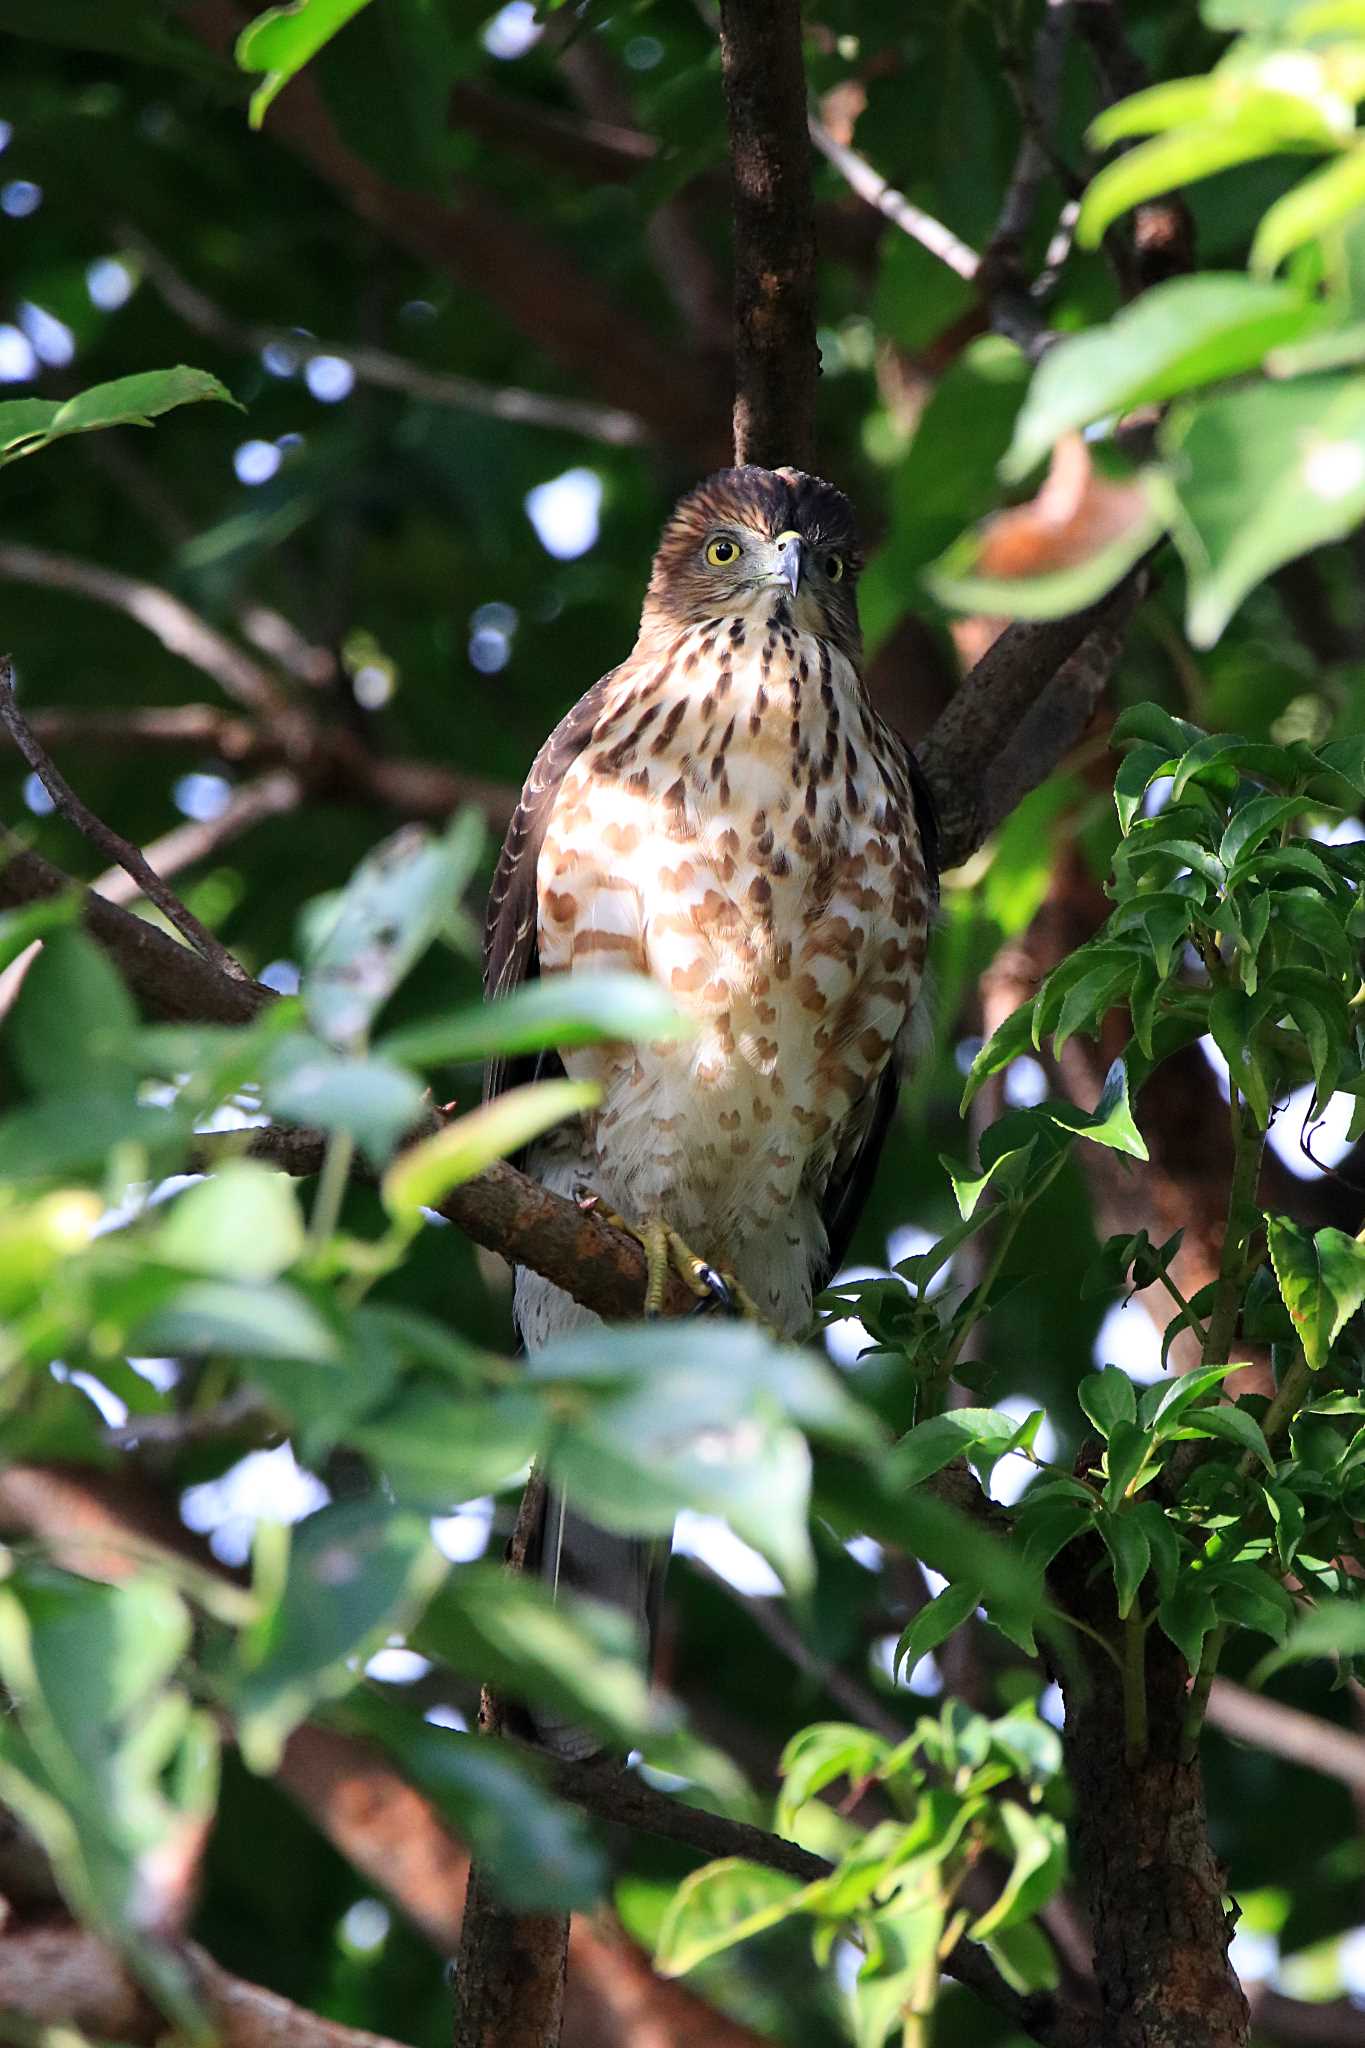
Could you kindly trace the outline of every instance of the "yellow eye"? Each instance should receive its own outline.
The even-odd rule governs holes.
[[[740,553],[739,545],[732,539],[723,536],[719,536],[712,539],[706,547],[705,556],[707,563],[713,566],[725,566],[735,561]]]
[[[844,560],[838,553],[832,553],[825,558],[824,569],[829,579],[833,582],[837,582],[842,579],[844,572]]]

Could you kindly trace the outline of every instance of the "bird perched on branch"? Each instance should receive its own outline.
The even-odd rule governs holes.
[[[936,887],[933,809],[910,752],[872,709],[864,687],[855,585],[863,562],[850,504],[836,488],[804,472],[743,467],[717,473],[681,501],[661,536],[633,652],[580,699],[539,751],[508,832],[491,893],[485,948],[485,993],[496,998],[534,976],[625,969],[653,976],[698,1027],[680,1042],[566,1050],[562,1067],[602,1085],[600,1106],[530,1147],[525,1170],[562,1195],[591,1191],[631,1224],[647,1249],[650,1305],[657,1305],[671,1264],[699,1294],[712,1290],[795,1336],[848,1245],[888,1126],[924,963]],[[541,1551],[544,1575],[646,1616],[658,1576],[643,1545],[597,1529],[552,1498]],[[519,1270],[514,1309],[521,1340],[532,1349],[595,1318],[547,1280]],[[559,1064],[499,1061],[488,1074],[489,1095]]]

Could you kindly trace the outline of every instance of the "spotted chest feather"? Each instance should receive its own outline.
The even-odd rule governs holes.
[[[570,1072],[602,1083],[603,1103],[582,1129],[582,1166],[619,1207],[637,1215],[663,1208],[680,1229],[725,1235],[730,1248],[763,1231],[822,1185],[867,1129],[873,1088],[906,1024],[926,955],[930,891],[903,754],[870,707],[852,665],[826,641],[799,632],[776,611],[761,625],[751,615],[709,620],[680,633],[655,661],[621,670],[604,696],[589,741],[565,775],[549,817],[537,869],[540,972],[627,969],[650,973],[694,1023],[694,1035],[675,1044],[580,1049],[564,1057]]]

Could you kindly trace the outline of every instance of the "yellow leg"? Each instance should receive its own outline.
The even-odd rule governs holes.
[[[580,1206],[590,1209],[640,1243],[646,1257],[647,1281],[642,1314],[648,1319],[657,1319],[662,1313],[669,1275],[676,1274],[701,1303],[713,1303],[753,1321],[765,1321],[755,1303],[731,1272],[718,1269],[696,1255],[680,1235],[662,1216],[654,1216],[637,1225],[605,1206],[600,1197],[585,1191],[578,1196]]]

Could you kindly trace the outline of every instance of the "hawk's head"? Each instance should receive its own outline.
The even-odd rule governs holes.
[[[783,621],[834,643],[856,661],[861,648],[855,589],[863,559],[851,506],[843,494],[821,479],[790,468],[771,470],[750,466],[718,471],[681,500],[665,528],[655,559],[641,629],[675,629],[721,615],[752,612],[766,620],[776,612]]]

